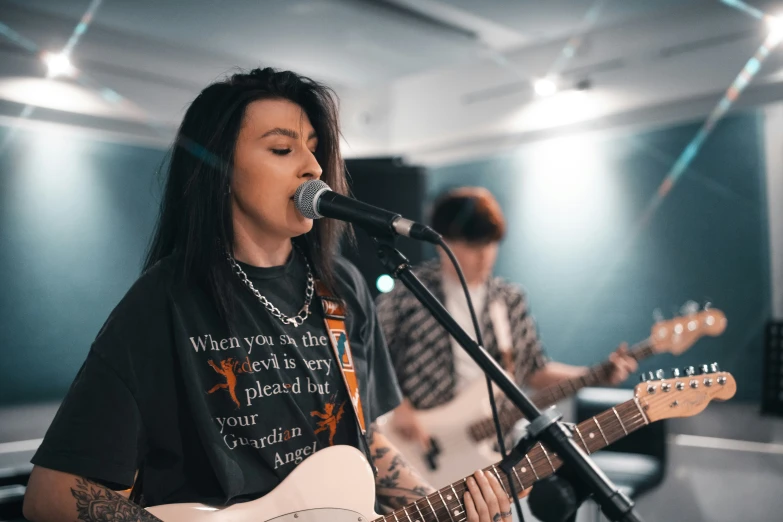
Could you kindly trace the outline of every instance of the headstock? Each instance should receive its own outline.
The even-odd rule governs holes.
[[[642,375],[643,382],[635,387],[635,396],[650,422],[668,418],[693,416],[703,411],[712,400],[724,401],[733,397],[736,391],[736,383],[732,375],[727,372],[719,371],[717,363],[710,365],[703,365],[697,370],[692,367],[687,368],[683,374],[676,370],[670,379],[663,378],[662,371]]]
[[[723,312],[717,309],[710,308],[702,311],[676,317],[669,320],[662,320],[655,323],[652,328],[650,337],[652,345],[656,352],[669,352],[675,355],[679,355],[689,348],[700,338],[705,335],[716,336],[722,334],[726,327],[727,321]]]

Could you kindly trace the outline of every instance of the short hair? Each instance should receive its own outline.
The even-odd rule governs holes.
[[[505,236],[506,226],[505,219],[499,204],[488,189],[480,187],[463,187],[456,189],[450,190],[438,197],[434,203],[431,218],[431,227],[446,239],[460,240],[472,243],[487,243],[501,240]]]

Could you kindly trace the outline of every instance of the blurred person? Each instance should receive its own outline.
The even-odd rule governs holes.
[[[485,350],[512,375],[517,384],[537,390],[586,374],[590,368],[551,361],[545,354],[524,292],[517,286],[501,278],[492,276],[500,242],[506,234],[506,222],[498,202],[486,188],[464,187],[448,191],[434,201],[430,226],[442,236],[457,258],[465,277],[481,329]],[[390,417],[391,428],[405,439],[416,441],[426,450],[430,443],[430,434],[417,412],[447,405],[463,392],[470,393],[477,380],[484,382],[484,373],[462,348],[403,285],[397,285],[391,292],[376,297],[379,318],[386,337],[397,377],[403,394],[403,401]],[[465,331],[475,340],[475,332],[463,290],[455,270],[444,249],[438,248],[438,258],[424,263],[413,272],[428,287]],[[607,384],[621,384],[638,366],[628,354],[624,344],[608,357],[612,365]],[[454,418],[454,426],[464,426],[470,419]],[[506,346],[501,341],[500,329],[508,330]],[[480,401],[487,396],[476,395],[475,401]]]

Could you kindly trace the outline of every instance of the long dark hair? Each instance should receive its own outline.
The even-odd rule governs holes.
[[[331,89],[313,80],[291,72],[266,68],[233,75],[204,89],[188,108],[173,145],[159,217],[144,265],[145,271],[165,257],[176,254],[177,269],[183,277],[203,285],[211,295],[221,317],[230,323],[232,301],[229,296],[233,275],[226,259],[226,250],[232,254],[234,236],[229,189],[233,174],[235,148],[247,107],[253,101],[264,99],[287,99],[302,107],[318,136],[318,143],[315,155],[323,171],[321,178],[337,193],[348,194],[344,163],[339,152],[339,129],[336,96]],[[316,274],[332,292],[338,293],[332,262],[345,226],[339,221],[323,219],[316,221],[311,231],[294,239],[310,259]]]

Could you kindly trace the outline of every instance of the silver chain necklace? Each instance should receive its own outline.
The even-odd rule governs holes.
[[[314,278],[309,264],[306,257],[302,254],[307,270],[307,285],[305,295],[305,301],[302,307],[296,316],[289,317],[284,314],[256,289],[245,273],[233,257],[227,252],[227,258],[234,272],[273,316],[278,318],[284,324],[288,324],[298,328],[311,315],[310,306],[314,292]]]

